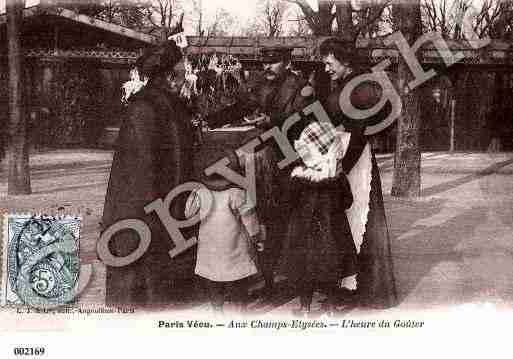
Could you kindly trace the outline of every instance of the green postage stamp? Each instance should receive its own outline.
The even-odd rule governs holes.
[[[1,270],[0,306],[30,306],[44,308],[53,308],[68,303],[74,299],[80,271],[79,244],[81,218],[68,216],[57,217],[40,215],[36,216],[28,214],[5,214],[3,220]]]

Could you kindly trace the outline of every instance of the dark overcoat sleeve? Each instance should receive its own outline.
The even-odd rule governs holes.
[[[156,184],[159,172],[156,166],[157,162],[156,143],[160,130],[157,125],[156,113],[153,108],[142,102],[138,107],[137,105],[129,116],[130,125],[129,138],[130,141],[128,145],[134,147],[133,167],[135,169],[132,175],[134,179],[131,185],[128,189],[136,198],[142,201],[153,201],[159,193]]]
[[[154,185],[157,174],[155,170],[155,153],[152,149],[153,139],[157,131],[155,114],[152,108],[146,103],[138,101],[130,104],[121,127],[116,151],[114,155],[106,198],[102,223],[104,229],[120,220],[128,218],[140,218],[144,216],[144,206],[156,197]]]
[[[207,116],[205,120],[210,128],[218,128],[223,126],[234,122],[241,119],[252,112],[253,108],[255,108],[258,106],[253,106],[249,103],[240,100],[235,103],[221,110],[211,114]]]
[[[346,173],[349,173],[360,157],[365,147],[368,142],[368,138],[364,134],[366,127],[361,121],[349,118],[342,111],[338,103],[342,88],[330,96],[325,104],[331,119],[336,126],[343,125],[346,131],[350,132],[351,136],[347,151],[342,163],[343,168]],[[370,109],[380,101],[381,97],[381,89],[379,85],[371,82],[364,82],[356,87],[353,91],[350,97],[351,104],[356,108],[363,110]],[[380,112],[365,120],[365,124],[375,124],[387,117],[391,110],[391,105],[388,101]]]
[[[205,119],[210,128],[218,128],[241,119],[245,116],[250,114],[258,108],[261,107],[259,95],[256,91],[251,92],[246,90],[241,92],[237,97],[236,102],[218,111],[207,115]]]

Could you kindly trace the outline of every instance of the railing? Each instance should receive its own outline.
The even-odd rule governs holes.
[[[242,61],[253,61],[258,62],[262,60],[261,53],[261,48],[268,45],[269,39],[229,38],[212,38],[207,41],[194,37],[186,51],[189,54],[203,54],[220,53],[231,54],[238,57]],[[121,64],[133,64],[142,53],[143,49],[136,49],[129,51],[120,49],[86,48],[80,48],[68,50],[40,49],[26,49],[25,57],[51,61],[55,59],[96,59],[106,63]],[[487,48],[477,50],[470,48],[459,48],[451,46],[453,52],[460,52],[464,55],[460,63],[470,65],[513,65],[513,51],[508,48],[500,49],[494,47],[493,43]],[[400,53],[396,49],[370,45],[369,47],[359,48],[358,51],[362,62],[374,64],[386,59],[396,63]],[[293,42],[288,46],[295,46],[292,55],[293,61],[300,62],[317,62],[321,60],[316,51],[318,39],[307,41],[311,47],[306,47],[307,43],[298,41]],[[416,53],[424,64],[443,64],[445,55],[431,48],[425,48]],[[0,57],[5,57],[6,53],[0,53]]]
[[[115,50],[92,48],[87,49],[60,50],[48,49],[29,49],[25,50],[25,57],[51,61],[60,59],[64,60],[69,59],[90,59],[99,60],[103,62],[112,63],[130,64],[135,63],[136,59],[142,54],[142,51],[133,51]],[[4,53],[0,53],[0,57],[7,55]]]

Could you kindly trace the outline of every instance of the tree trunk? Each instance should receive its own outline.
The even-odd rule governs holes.
[[[24,4],[19,0],[6,0],[7,20],[8,54],[9,81],[8,82],[9,104],[9,142],[7,155],[8,165],[8,194],[13,195],[30,194],[31,192],[26,121],[23,98],[24,87],[23,86],[23,56],[21,44],[21,29],[23,18],[23,10]]]
[[[409,91],[407,85],[414,78],[405,60],[399,55],[398,71],[400,92],[403,105],[403,111],[402,116],[398,119],[397,142],[395,155],[393,183],[391,194],[398,197],[419,197],[421,180],[420,172],[421,166],[421,155],[419,147],[420,102],[419,99],[420,91]],[[394,17],[398,22],[398,28],[406,38],[410,46],[414,43],[421,33],[420,0],[414,0],[410,1],[398,0],[394,5]]]
[[[501,148],[501,139],[500,137],[501,127],[504,123],[505,116],[503,115],[507,112],[504,106],[504,82],[505,78],[502,72],[498,71],[493,73],[493,85],[489,83],[488,76],[478,79],[479,88],[485,90],[480,93],[479,99],[480,119],[477,127],[478,129],[480,144],[479,150],[486,150],[490,152],[498,152]],[[466,128],[471,127],[467,125]]]
[[[198,26],[197,35],[199,36],[203,36],[203,7],[202,0],[199,0],[198,6],[199,8],[199,15]]]
[[[332,34],[332,27],[334,16],[332,15],[333,3],[332,1],[324,1],[320,0],[319,3],[318,19],[317,28],[312,30],[314,31],[314,35],[321,36],[328,36]]]
[[[339,0],[336,4],[337,33],[338,36],[346,40],[351,41],[355,41],[354,34],[354,28],[352,18],[352,6],[350,0]]]
[[[335,16],[332,12],[335,4],[335,0],[318,0],[318,11],[315,11],[309,3],[305,0],[286,0],[297,5],[298,5],[304,15],[304,18],[315,36],[332,36],[332,27]]]

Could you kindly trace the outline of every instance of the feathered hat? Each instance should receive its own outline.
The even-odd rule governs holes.
[[[144,76],[151,78],[164,73],[174,68],[174,67],[183,57],[181,49],[177,46],[174,40],[167,40],[164,44],[155,46],[146,50],[137,60],[135,65],[139,73]]]

